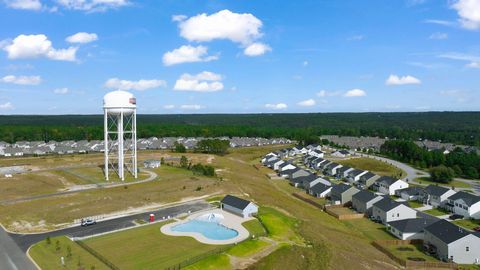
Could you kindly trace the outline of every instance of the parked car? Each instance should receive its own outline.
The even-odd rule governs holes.
[[[81,222],[81,226],[84,227],[92,225],[95,225],[96,223],[96,221],[92,219],[82,219]]]
[[[454,214],[450,216],[449,215],[449,219],[453,220],[462,219],[463,219],[463,216],[458,214]]]

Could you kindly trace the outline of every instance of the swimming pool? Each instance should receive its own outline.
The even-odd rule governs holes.
[[[209,239],[216,240],[227,240],[238,236],[238,232],[235,230],[226,227],[214,221],[207,221],[194,219],[187,222],[173,226],[171,229],[172,231],[181,232],[195,232],[201,234],[205,237]]]

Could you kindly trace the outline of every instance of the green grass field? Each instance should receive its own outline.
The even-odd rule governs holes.
[[[76,270],[83,266],[86,269],[92,269],[92,265],[97,270],[109,269],[109,268],[74,242],[63,236],[61,237],[56,237],[51,239],[51,243],[49,244],[44,240],[36,244],[30,249],[29,254],[43,270],[52,270],[63,269]],[[71,247],[71,257],[68,257],[68,247]],[[62,255],[64,258],[65,266],[62,266],[61,261]],[[59,249],[57,249],[57,240],[58,244]]]
[[[411,200],[412,201],[408,201],[408,205],[412,208],[417,208],[425,206],[421,203],[420,202]]]
[[[447,215],[451,214],[451,213],[445,210],[438,208],[434,208],[424,211],[425,213],[435,216],[440,216]]]
[[[227,251],[227,254],[234,256],[241,257],[249,256],[258,252],[270,245],[270,243],[263,240],[248,240],[246,241],[241,243],[231,248]]]
[[[179,263],[185,260],[215,249],[220,246],[202,244],[193,238],[189,237],[184,237],[168,236],[160,232],[160,227],[166,224],[164,222],[155,224],[89,239],[85,241],[86,244],[101,254],[114,264],[121,269],[163,269]]]
[[[385,176],[390,176],[398,178],[402,178],[406,175],[405,172],[398,168],[385,162],[384,162],[370,158],[361,157],[359,158],[353,158],[342,160],[336,161],[340,164],[352,167],[358,169],[367,170],[378,175]]]
[[[428,262],[439,262],[437,259],[424,253],[422,245],[400,245],[398,246],[394,245],[386,246],[386,248],[396,256],[403,259],[413,258],[417,258],[422,259]]]
[[[456,220],[452,222],[455,223],[455,224],[470,230],[472,230],[477,227],[480,227],[480,220],[462,219],[460,220]]]
[[[230,264],[230,260],[228,256],[224,254],[217,254],[219,255],[214,255],[207,258],[196,263],[181,269],[190,270],[231,270],[232,268]]]
[[[243,225],[249,232],[251,236],[255,236],[257,237],[262,236],[266,234],[266,232],[264,228],[260,222],[256,219],[255,219],[242,223],[242,227]]]
[[[359,219],[343,221],[350,229],[355,231],[363,235],[368,239],[372,241],[375,240],[387,240],[396,239],[392,234],[388,233],[383,224],[373,222],[366,218],[361,218],[363,219]]]
[[[421,178],[416,179],[416,181],[422,184],[429,185],[439,185],[449,187],[469,188],[471,188],[471,186],[470,184],[455,180],[454,180],[449,183],[448,184],[435,182],[430,180],[430,178],[423,177]]]

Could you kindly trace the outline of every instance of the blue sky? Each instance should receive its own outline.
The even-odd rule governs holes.
[[[107,92],[118,89],[131,91],[137,98],[139,113],[229,113],[415,111],[480,110],[480,0],[422,0],[282,1],[274,0],[248,1],[150,0],[0,0],[0,114],[88,114],[101,113],[102,99]]]

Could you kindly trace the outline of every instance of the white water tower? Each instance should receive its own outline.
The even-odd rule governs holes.
[[[104,119],[104,141],[105,149],[104,153],[105,161],[105,166],[104,171],[107,182],[111,172],[115,172],[123,182],[125,178],[125,171],[129,172],[136,180],[137,176],[137,148],[136,143],[137,139],[136,132],[136,98],[130,93],[125,91],[118,90],[106,94],[103,99]]]

